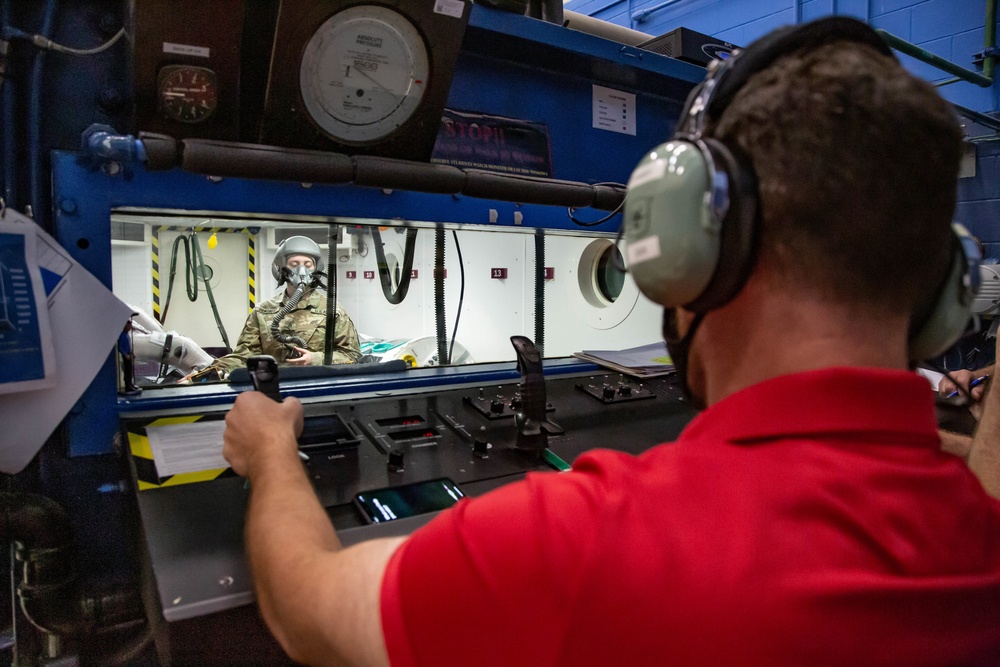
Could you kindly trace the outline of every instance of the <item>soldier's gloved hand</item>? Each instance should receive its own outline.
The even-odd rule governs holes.
[[[312,354],[309,350],[293,345],[292,348],[302,356],[295,358],[286,358],[285,365],[296,366],[305,366],[312,365]]]

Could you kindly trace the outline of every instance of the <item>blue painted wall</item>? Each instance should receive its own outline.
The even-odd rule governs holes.
[[[972,57],[984,48],[984,26],[987,0],[677,0],[656,11],[642,21],[631,19],[642,10],[664,4],[664,0],[570,0],[565,8],[653,35],[661,35],[681,26],[715,36],[738,45],[745,45],[776,27],[832,14],[855,16],[967,69],[982,71]],[[988,256],[1000,257],[1000,144],[992,133],[968,124],[970,136],[978,135],[976,176],[960,180],[956,217],[985,242]],[[982,88],[966,81],[940,86],[940,93],[950,101],[983,113],[1000,116],[1000,95],[996,82],[991,88]],[[910,71],[930,81],[937,83],[953,77],[902,54],[901,59]]]

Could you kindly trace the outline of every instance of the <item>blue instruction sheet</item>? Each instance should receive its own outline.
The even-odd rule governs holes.
[[[54,357],[47,299],[37,260],[34,229],[29,228],[17,229],[5,224],[0,230],[0,393],[37,389],[50,386],[54,380]]]

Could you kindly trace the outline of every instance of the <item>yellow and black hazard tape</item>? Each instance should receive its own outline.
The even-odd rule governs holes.
[[[231,468],[222,468],[163,476],[158,475],[146,430],[149,427],[191,423],[205,419],[220,419],[221,416],[192,415],[188,416],[157,418],[146,422],[135,422],[127,425],[127,435],[139,491],[210,481],[217,479],[237,476]]]
[[[153,317],[157,322],[161,321],[160,289],[159,284],[159,229],[155,227],[151,231],[151,257],[153,298],[152,302],[153,310]]]
[[[248,235],[248,289],[249,311],[252,312],[256,302],[256,286],[255,282],[256,268],[255,240],[253,235]]]

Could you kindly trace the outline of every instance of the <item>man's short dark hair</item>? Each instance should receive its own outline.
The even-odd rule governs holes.
[[[748,80],[710,133],[748,156],[760,185],[762,215],[760,260],[781,277],[823,298],[841,303],[864,303],[893,312],[909,312],[937,292],[948,265],[952,247],[950,224],[954,209],[963,134],[950,108],[931,85],[910,74],[896,61],[857,43],[839,42],[785,56]]]

